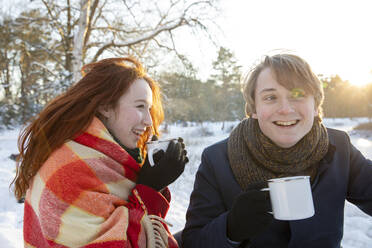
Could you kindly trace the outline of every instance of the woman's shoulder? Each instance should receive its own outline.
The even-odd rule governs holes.
[[[74,142],[68,141],[65,143],[60,147],[55,150],[47,159],[41,167],[37,174],[39,174],[43,176],[43,178],[49,178],[53,175],[58,171],[70,164],[79,164],[75,162],[78,161],[82,159],[82,156],[78,156],[80,155],[76,152],[76,149],[72,149],[71,145],[74,146],[78,145]],[[80,148],[83,149],[85,148]]]

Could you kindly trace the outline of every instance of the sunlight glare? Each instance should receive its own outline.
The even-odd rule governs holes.
[[[372,83],[372,75],[370,74],[355,73],[355,75],[353,75],[347,78],[342,78],[345,80],[347,80],[353,85],[362,87],[370,83]]]
[[[363,66],[353,66],[349,63],[349,65],[345,64],[341,67],[340,65],[340,68],[344,69],[339,74],[344,81],[349,81],[349,83],[353,85],[362,87],[370,83],[372,83],[372,64],[370,69],[367,65],[371,64],[366,62]]]

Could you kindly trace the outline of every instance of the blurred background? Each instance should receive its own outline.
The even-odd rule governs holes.
[[[170,187],[173,200],[167,218],[173,225],[170,231],[175,232],[183,228],[189,197],[202,152],[205,147],[226,137],[238,122],[245,117],[240,79],[263,55],[284,52],[294,53],[304,58],[322,81],[325,93],[324,112],[324,121],[327,126],[341,129],[349,133],[352,143],[368,158],[372,158],[372,26],[372,1],[366,0],[203,0],[0,0],[0,247],[11,248],[22,247],[23,204],[17,204],[9,185],[15,174],[15,164],[13,160],[18,152],[17,141],[19,130],[51,100],[81,78],[80,68],[85,64],[109,57],[134,56],[144,64],[150,76],[157,80],[161,86],[165,112],[165,121],[162,126],[163,137],[184,137],[190,160],[181,177]],[[346,202],[343,248],[372,248],[372,219],[354,206]]]
[[[279,52],[293,52],[306,59],[323,82],[326,98],[324,106],[325,117],[372,117],[372,34],[371,29],[372,17],[369,13],[372,3],[367,0],[350,1],[338,0],[319,1],[285,0],[162,0],[156,1],[134,0],[12,0],[0,0],[0,127],[5,128],[23,124],[40,111],[47,102],[79,79],[81,65],[101,59],[116,56],[134,56],[144,63],[150,75],[156,79],[162,87],[167,123],[191,121],[197,122],[214,121],[231,121],[244,119],[244,104],[240,89],[240,77],[264,55]]]

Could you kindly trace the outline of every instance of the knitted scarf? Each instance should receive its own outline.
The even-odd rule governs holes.
[[[317,171],[317,163],[324,157],[328,150],[329,141],[327,131],[320,119],[315,118],[312,128],[297,144],[289,148],[282,148],[273,143],[270,139],[263,134],[256,119],[249,118],[242,121],[232,132],[228,140],[228,156],[231,168],[236,179],[243,190],[246,190],[251,183],[259,182],[274,178],[301,175],[307,175],[311,176],[311,180],[313,180]]]

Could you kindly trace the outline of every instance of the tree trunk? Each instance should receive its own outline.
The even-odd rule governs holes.
[[[72,64],[73,82],[77,82],[81,77],[80,69],[81,69],[83,62],[83,49],[84,39],[87,29],[87,23],[88,13],[90,6],[90,0],[80,0],[80,12],[77,31],[74,36],[74,39]]]

